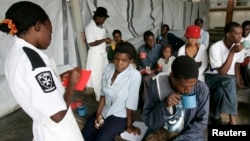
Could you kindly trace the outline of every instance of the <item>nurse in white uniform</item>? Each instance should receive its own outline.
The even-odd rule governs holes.
[[[100,97],[101,81],[104,67],[108,64],[108,61],[106,49],[106,43],[110,43],[111,39],[106,37],[106,29],[102,28],[102,26],[108,16],[106,8],[102,7],[98,7],[96,11],[94,13],[93,20],[91,20],[89,24],[86,26],[85,31],[86,38],[89,48],[87,60],[87,64],[86,69],[91,70],[91,75],[89,80],[87,86],[90,87],[94,88],[95,95],[96,97],[96,101],[100,101]]]
[[[47,49],[51,41],[52,27],[49,17],[40,6],[31,2],[22,1],[14,4],[9,8],[3,21],[0,25],[0,30],[14,36],[14,43],[7,55],[5,63],[5,74],[11,90],[22,109],[33,119],[33,141],[84,141],[77,123],[70,107],[70,100],[73,94],[75,85],[79,80],[81,68],[74,68],[70,74],[70,81],[67,90],[65,90],[55,72],[47,56],[41,51]]]

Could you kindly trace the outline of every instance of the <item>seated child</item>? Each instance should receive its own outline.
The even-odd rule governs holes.
[[[124,41],[122,39],[122,34],[120,30],[114,30],[112,34],[114,40],[111,41],[111,45],[109,49],[108,50],[108,58],[109,62],[113,62],[114,56],[114,52],[116,45],[117,44]]]
[[[165,45],[162,49],[162,56],[157,62],[157,68],[156,72],[164,72],[168,74],[170,74],[171,70],[171,66],[175,58],[175,56],[173,56],[173,50],[171,45],[169,44],[167,45]]]

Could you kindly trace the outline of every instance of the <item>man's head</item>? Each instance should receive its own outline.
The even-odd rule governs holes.
[[[161,33],[162,35],[166,35],[167,34],[169,30],[169,26],[167,24],[163,24],[161,27]]]
[[[201,18],[197,18],[195,21],[194,25],[195,23],[195,25],[200,27],[201,29],[203,25],[203,20]]]
[[[154,44],[155,44],[155,40],[154,35],[151,31],[148,31],[144,32],[144,40],[147,46],[147,47],[152,48],[153,48]]]
[[[194,60],[194,59],[188,56],[178,56],[173,62],[172,67],[171,65],[172,72],[170,75],[171,84],[176,91],[182,94],[191,92],[193,86],[197,83],[198,79],[198,66]]]
[[[250,21],[248,20],[247,20],[243,22],[242,25],[243,31],[242,35],[243,37],[247,37],[249,35],[250,31]]]
[[[241,41],[242,35],[242,28],[240,24],[236,22],[229,22],[229,24],[228,22],[224,28],[224,33],[226,37],[226,40],[230,41],[232,43],[239,43]]]
[[[94,11],[94,17],[93,15],[94,21],[95,21],[97,25],[101,25],[105,22],[106,18],[110,17],[109,16],[107,13],[107,12],[106,8],[102,7],[97,7],[96,11]]]

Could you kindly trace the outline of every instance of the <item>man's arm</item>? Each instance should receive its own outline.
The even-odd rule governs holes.
[[[237,82],[237,86],[240,88],[245,88],[245,87],[241,82],[241,77],[242,77],[240,72],[241,64],[242,63],[236,63],[235,66],[235,74]]]
[[[217,69],[219,73],[219,74],[224,75],[226,75],[229,70],[231,66],[231,65],[235,65],[236,64],[232,64],[233,59],[235,54],[236,53],[242,50],[243,49],[242,45],[234,45],[234,46],[230,51],[228,56],[225,62],[221,67]]]
[[[232,64],[233,58],[234,58],[234,54],[231,50],[226,60],[219,69],[218,67],[217,70],[220,75],[226,75]]]
[[[148,94],[145,101],[143,109],[142,116],[143,120],[147,126],[151,129],[155,130],[160,128],[164,126],[165,120],[166,119],[168,115],[170,115],[167,109],[166,105],[165,100],[162,100],[162,102],[159,98],[157,88],[156,81],[151,81],[151,83],[149,87]]]
[[[175,43],[175,44],[178,49],[185,44],[183,40],[182,39],[178,37],[173,34],[174,39]]]
[[[206,84],[202,82],[201,82],[197,84],[197,88],[195,93],[197,93],[197,99],[198,99],[195,116],[194,118],[189,120],[185,120],[184,126],[184,130],[182,131],[180,135],[175,138],[174,141],[201,140],[205,139],[205,135],[204,132],[207,127],[209,114],[209,94],[209,90]],[[185,111],[188,112],[190,111]],[[189,123],[186,123],[187,122]]]

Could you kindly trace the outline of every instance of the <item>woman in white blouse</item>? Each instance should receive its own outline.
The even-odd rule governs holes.
[[[187,43],[178,50],[178,56],[185,55],[187,55],[191,57],[196,61],[198,66],[199,66],[199,75],[198,79],[201,81],[205,82],[204,75],[204,73],[207,67],[208,63],[208,58],[207,51],[205,45],[198,43],[198,39],[201,37],[200,34],[200,27],[195,25],[192,25],[188,27],[187,28],[184,36],[187,38]]]

